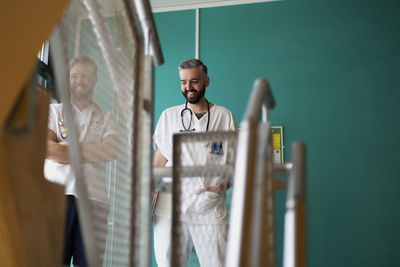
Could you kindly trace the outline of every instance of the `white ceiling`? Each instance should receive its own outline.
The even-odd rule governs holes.
[[[202,8],[222,6],[233,5],[253,3],[261,2],[278,1],[280,0],[150,0],[150,3],[154,12],[162,12],[180,10],[191,9]]]

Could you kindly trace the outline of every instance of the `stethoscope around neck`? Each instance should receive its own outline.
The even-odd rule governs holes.
[[[184,130],[180,130],[180,132],[189,132],[197,130],[195,129],[189,129],[191,128],[193,113],[191,109],[187,107],[188,101],[186,101],[185,106],[185,107],[181,112],[181,120],[182,126]],[[189,127],[186,127],[184,121],[183,117],[185,111],[189,111],[190,115],[190,118]],[[208,115],[207,113],[208,118],[207,119],[206,132],[208,131],[210,118],[210,107],[209,103],[206,98],[205,100],[207,103]]]

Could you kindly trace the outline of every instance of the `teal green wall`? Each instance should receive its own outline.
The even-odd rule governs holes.
[[[211,82],[206,94],[209,100],[230,108],[239,122],[242,118],[254,79],[258,77],[269,78],[278,105],[271,113],[272,124],[284,126],[285,157],[290,161],[290,145],[297,140],[303,140],[308,144],[307,209],[308,266],[316,267],[359,266],[398,266],[398,254],[400,246],[400,218],[399,197],[400,179],[396,162],[400,148],[399,108],[397,104],[400,98],[399,78],[400,66],[400,5],[395,1],[341,1],[337,0],[305,1],[285,1],[204,9],[200,9],[200,58],[208,65]],[[164,108],[184,102],[179,90],[178,63],[184,59],[194,57],[195,12],[192,10],[154,14],[166,62],[165,66],[156,68],[155,97],[155,123]],[[278,266],[282,266],[282,233],[284,193],[278,193],[277,198],[277,236]]]
[[[155,121],[156,123],[161,113],[165,108],[182,103],[182,99],[180,97],[180,79],[178,75],[178,66],[180,62],[186,59],[195,57],[195,35],[194,31],[195,27],[195,11],[191,10],[186,11],[163,13],[158,13],[154,15],[158,34],[161,42],[161,45],[165,62],[164,64],[156,68],[155,78]]]

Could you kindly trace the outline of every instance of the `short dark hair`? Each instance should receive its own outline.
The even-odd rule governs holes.
[[[196,68],[200,68],[207,77],[207,66],[201,61],[197,59],[189,59],[184,61],[179,64],[179,70],[186,69]]]
[[[75,57],[70,60],[69,65],[70,69],[77,64],[82,64],[87,65],[92,67],[95,74],[97,75],[97,65],[95,61],[90,57],[85,55],[81,55]]]

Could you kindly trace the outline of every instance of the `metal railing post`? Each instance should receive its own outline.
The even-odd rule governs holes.
[[[292,146],[292,162],[293,166],[290,172],[289,185],[287,196],[285,220],[284,243],[283,267],[306,267],[306,238],[305,225],[306,221],[305,208],[306,208],[305,201],[305,187],[306,165],[306,145],[301,142],[295,142]]]
[[[256,183],[264,183],[263,178],[256,178],[267,170],[259,169],[263,166],[257,167],[260,163],[257,162],[257,147],[260,141],[259,128],[260,113],[262,113],[262,121],[267,124],[268,120],[268,109],[272,108],[276,105],[270,89],[268,81],[264,79],[257,79],[254,84],[252,93],[248,103],[244,118],[240,125],[241,127],[239,134],[235,173],[233,182],[231,214],[225,265],[230,267],[249,266],[252,262],[251,258],[256,255],[252,251],[252,246],[261,240],[253,241],[252,226],[254,218],[260,210],[264,209],[263,205],[260,206],[254,205],[255,198],[259,202],[263,193],[255,190]],[[259,150],[261,154],[266,151]],[[267,173],[272,172],[269,169]]]

